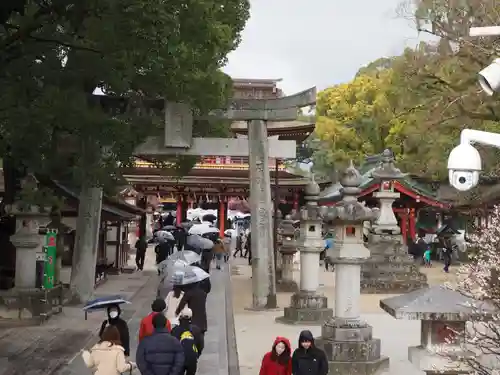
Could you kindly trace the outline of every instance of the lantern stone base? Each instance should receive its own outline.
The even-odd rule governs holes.
[[[319,294],[300,291],[292,295],[290,307],[284,307],[284,316],[276,318],[276,322],[286,324],[320,325],[333,317],[333,310],[327,306],[327,297]]]
[[[0,328],[5,328],[34,325],[40,325],[52,316],[62,312],[63,301],[64,297],[62,283],[53,288],[44,290],[35,288],[13,288],[7,291],[0,291]]]
[[[389,368],[389,358],[381,355],[381,340],[372,337],[372,327],[365,323],[360,323],[353,325],[338,319],[331,319],[322,326],[322,335],[315,340],[317,345],[325,351],[329,365],[329,374],[369,375],[381,374]]]
[[[426,275],[419,271],[419,266],[407,252],[407,248],[402,242],[402,237],[398,235],[375,235],[373,234],[369,237],[371,257],[362,265],[361,282],[361,293],[366,294],[400,294],[423,288],[428,287]]]

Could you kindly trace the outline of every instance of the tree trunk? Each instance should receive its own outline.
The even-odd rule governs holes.
[[[101,187],[83,186],[81,191],[78,212],[75,246],[75,250],[73,254],[70,287],[75,302],[86,302],[92,297],[94,292],[98,242],[103,191]]]

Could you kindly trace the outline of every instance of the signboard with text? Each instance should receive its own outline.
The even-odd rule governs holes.
[[[45,255],[44,276],[44,280],[43,287],[46,289],[53,289],[55,282],[55,268],[56,254],[57,234],[57,230],[48,230],[45,236],[45,242],[44,251]]]

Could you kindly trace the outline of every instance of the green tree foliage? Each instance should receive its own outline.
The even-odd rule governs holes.
[[[399,56],[378,59],[360,70],[351,82],[329,88],[319,94],[317,109],[317,132],[323,146],[322,155],[331,167],[350,159],[360,162],[367,154],[378,153],[388,146],[395,151],[399,166],[407,172],[423,176],[444,179],[447,174],[446,164],[448,152],[458,143],[460,132],[464,127],[500,133],[500,102],[480,92],[477,85],[477,72],[489,64],[498,53],[499,47],[496,38],[471,38],[467,36],[469,27],[500,24],[500,3],[493,1],[466,0],[460,2],[449,0],[426,1],[420,0],[411,10],[418,21],[418,26],[422,32],[437,35],[440,39],[436,42],[422,43],[414,49],[407,49]],[[481,148],[486,171],[497,174],[499,154],[490,148]]]
[[[100,185],[119,178],[117,167],[131,164],[134,148],[147,136],[161,130],[163,118],[152,103],[161,98],[189,103],[201,113],[220,106],[226,99],[231,89],[230,79],[220,71],[228,53],[238,46],[241,32],[248,17],[248,0],[196,0],[150,1],[128,0],[30,1],[18,2],[10,0],[0,5],[0,149],[0,154],[33,171],[65,175],[79,182],[91,180]],[[200,123],[194,131],[202,134],[224,132],[225,125]],[[109,97],[96,97],[91,94],[97,86]]]

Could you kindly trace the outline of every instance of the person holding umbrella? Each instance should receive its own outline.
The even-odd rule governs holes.
[[[107,311],[108,319],[103,321],[99,333],[99,337],[103,340],[105,329],[110,326],[114,326],[118,330],[121,343],[122,348],[123,346],[125,356],[128,357],[130,354],[130,341],[129,330],[127,322],[120,317],[121,313],[120,306],[117,304],[107,306]]]
[[[201,281],[209,277],[208,273],[197,267],[191,266],[187,266],[182,278],[175,281],[182,286],[184,293],[175,313],[178,317],[185,307],[189,307],[192,312],[192,323],[198,327],[199,327],[203,334],[207,331],[207,325],[206,302],[207,295],[201,286]]]

